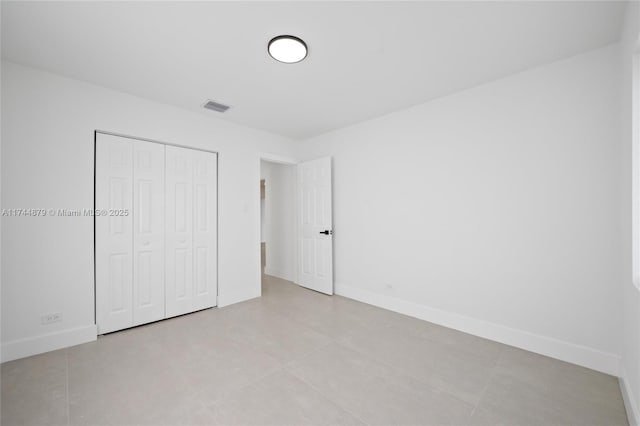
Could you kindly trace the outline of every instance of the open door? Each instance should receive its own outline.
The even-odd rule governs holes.
[[[333,253],[332,206],[331,163],[331,156],[297,164],[297,178],[298,226],[298,285],[320,292],[331,295],[333,294]]]

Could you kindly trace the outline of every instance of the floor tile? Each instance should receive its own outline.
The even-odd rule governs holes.
[[[616,378],[604,374],[539,355],[509,347],[503,354],[473,417],[473,421],[478,424],[492,424],[497,419],[504,423],[531,425],[539,424],[560,425],[572,424],[587,425],[626,425],[627,421],[622,399]]]
[[[217,424],[232,425],[358,425],[364,424],[333,403],[309,386],[286,371],[280,370],[241,390],[234,393],[227,398],[211,407]]]
[[[3,425],[140,425],[325,424],[496,425],[627,425],[627,421],[617,378],[337,296],[330,297],[273,277],[265,277],[262,297],[226,307],[202,311],[100,337],[94,342],[6,363],[1,366],[2,403],[1,420]]]
[[[570,394],[595,404],[601,403],[617,408],[621,399],[618,378],[582,367],[523,350],[511,347],[507,347],[502,353],[496,368],[496,374],[514,377],[539,389],[555,397]]]
[[[340,343],[398,369],[406,374],[434,387],[448,392],[473,405],[477,404],[498,360],[502,346],[494,343],[483,343],[476,340],[459,338],[456,342],[455,337],[433,339],[427,328],[422,325],[416,330],[412,324],[403,324],[403,326],[376,323],[375,326],[355,330],[351,333],[338,339]],[[448,329],[449,334],[454,335],[458,332]]]
[[[472,406],[450,395],[429,387],[385,365],[379,363],[359,353],[334,343],[294,363],[289,367],[292,373],[343,407],[348,407],[349,411],[368,424],[464,424],[468,422]]]
[[[68,421],[67,386],[67,355],[66,350],[59,350],[14,361],[6,362],[1,365],[1,424],[6,425],[66,425]]]
[[[74,425],[123,424],[157,424],[159,418],[183,418],[177,414],[186,412],[190,408],[199,406],[193,401],[198,401],[195,390],[188,386],[187,380],[175,369],[170,364],[170,360],[162,357],[137,357],[132,355],[118,359],[96,358],[91,361],[84,359],[70,359],[69,372],[69,401],[70,423]]]

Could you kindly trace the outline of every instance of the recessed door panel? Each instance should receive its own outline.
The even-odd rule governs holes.
[[[138,195],[139,199],[138,206],[138,210],[136,215],[138,219],[138,227],[140,234],[149,235],[152,231],[152,212],[154,199],[152,199],[152,193],[157,190],[157,183],[150,180],[138,180]],[[156,197],[161,194],[155,194]]]
[[[327,255],[327,248],[326,246],[328,241],[323,239],[315,239],[316,246],[315,253],[315,279],[322,279],[326,278],[327,260],[325,256]]]
[[[195,287],[197,296],[201,296],[205,294],[209,291],[208,287],[207,278],[207,255],[208,247],[196,247],[195,266]]]
[[[314,253],[314,246],[315,240],[312,238],[303,238],[302,243],[302,254],[303,252],[301,273],[304,275],[311,276],[313,273]]]
[[[207,232],[209,224],[207,219],[207,215],[212,212],[208,212],[207,205],[207,184],[195,184],[195,227],[196,231],[201,232]]]
[[[128,253],[114,253],[109,256],[109,266],[108,270],[109,286],[109,290],[108,313],[115,314],[125,311],[127,307],[125,296],[128,290]]]
[[[191,225],[189,218],[191,214],[191,200],[189,196],[190,188],[190,183],[183,181],[176,183],[173,190],[175,195],[174,201],[175,211],[175,225],[174,232],[185,233],[189,231],[188,227]]]
[[[109,196],[107,204],[110,207],[106,210],[113,209],[120,210],[125,208],[125,207],[130,201],[126,198],[131,196],[130,186],[131,182],[130,177],[109,177]],[[124,216],[108,215],[109,227],[109,235],[120,234],[130,232],[130,229],[126,223],[128,219]]]
[[[152,299],[151,295],[153,282],[151,281],[152,271],[152,263],[153,253],[149,251],[141,251],[137,253],[137,288],[133,291],[137,291],[138,307],[149,307],[152,303]]]
[[[177,248],[174,253],[175,267],[175,296],[176,300],[181,301],[190,297],[190,292],[187,291],[187,284],[190,280],[189,274],[187,270],[188,268],[188,254],[186,249]]]

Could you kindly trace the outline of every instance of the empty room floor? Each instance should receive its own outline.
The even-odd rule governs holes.
[[[268,276],[263,285],[263,297],[223,308],[208,310],[100,337],[98,341],[2,364],[2,425],[197,424],[296,424],[439,424],[505,424],[620,425],[628,423],[616,378],[340,297],[323,295]]]

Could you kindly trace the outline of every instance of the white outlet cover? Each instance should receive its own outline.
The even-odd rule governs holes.
[[[41,324],[45,325],[48,324],[61,321],[62,319],[62,313],[58,312],[59,313],[54,313],[43,315],[41,318]]]

